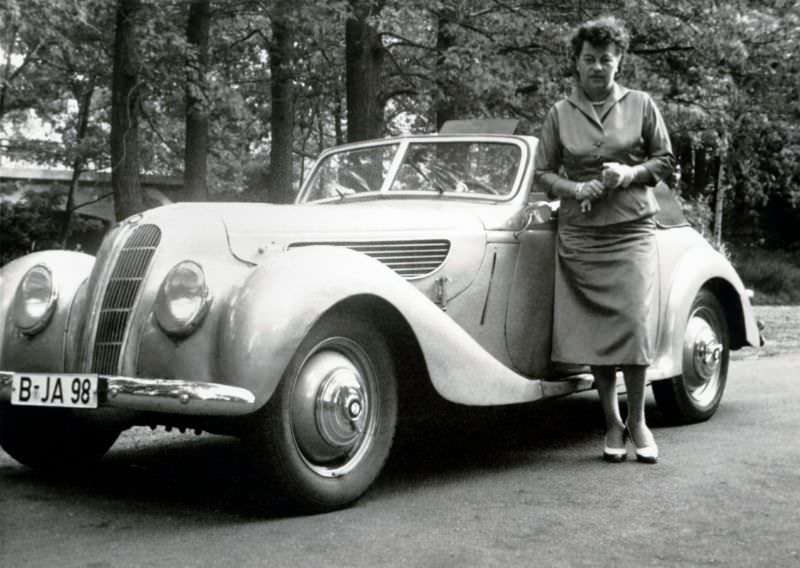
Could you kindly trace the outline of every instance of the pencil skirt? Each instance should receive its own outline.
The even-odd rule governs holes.
[[[657,276],[657,253],[655,241],[655,222],[651,216],[638,220],[603,226],[578,226],[570,224],[559,225],[558,231],[554,307],[554,326],[552,359],[559,362],[594,365],[649,365],[653,358],[655,304],[655,280]]]

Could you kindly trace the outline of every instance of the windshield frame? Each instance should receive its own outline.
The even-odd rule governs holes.
[[[373,199],[416,198],[466,200],[471,201],[503,203],[513,200],[520,191],[527,167],[532,158],[530,146],[520,137],[505,135],[434,135],[405,136],[340,145],[327,149],[321,153],[315,162],[310,173],[304,181],[295,201],[296,204],[312,204],[335,203]],[[512,190],[506,194],[498,195],[454,191],[432,192],[428,190],[389,191],[410,147],[414,144],[437,144],[454,142],[471,143],[500,143],[513,145],[519,148],[520,152],[519,164],[512,184]],[[320,167],[331,155],[369,148],[395,145],[399,146],[379,190],[323,198],[312,200],[306,200],[310,190],[310,183],[315,177]]]

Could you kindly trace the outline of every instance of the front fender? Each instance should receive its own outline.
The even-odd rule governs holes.
[[[80,290],[84,287],[95,261],[94,257],[87,254],[73,251],[52,250],[32,253],[8,263],[0,269],[0,351],[0,368],[18,371],[48,371],[55,372],[65,370],[65,360],[68,342],[74,341],[80,324],[78,314],[73,315],[73,303]],[[55,311],[47,327],[39,333],[29,337],[19,332],[14,324],[10,311],[19,283],[28,270],[38,264],[46,265],[51,271],[58,294]]]
[[[542,397],[541,382],[520,376],[495,359],[434,303],[401,277],[378,261],[343,247],[309,246],[277,254],[252,272],[236,294],[222,323],[220,332],[222,366],[235,384],[255,393],[257,406],[264,404],[272,394],[299,344],[319,318],[338,303],[358,295],[376,296],[391,304],[407,322],[418,341],[434,388],[446,399],[464,404],[483,405],[530,401]]]
[[[756,320],[744,285],[731,264],[719,253],[709,246],[696,246],[685,252],[673,270],[660,330],[657,351],[659,355],[653,366],[658,372],[658,376],[652,378],[665,378],[682,374],[682,353],[685,330],[692,303],[700,289],[707,286],[716,294],[723,305],[732,334],[737,334],[742,339],[733,345],[734,348],[746,345],[759,346],[759,333]]]

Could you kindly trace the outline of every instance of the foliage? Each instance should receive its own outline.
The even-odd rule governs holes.
[[[61,248],[61,229],[64,213],[65,188],[58,187],[48,192],[26,191],[18,201],[2,197],[9,194],[21,193],[23,189],[15,184],[5,184],[0,191],[0,219],[0,265],[32,251],[56,248]],[[105,229],[101,221],[79,216],[72,224],[72,232],[66,246],[71,248],[95,246],[98,235]]]
[[[795,253],[781,250],[770,250],[759,247],[742,247],[734,252],[732,260],[739,274],[746,286],[754,290],[753,303],[764,305],[800,305],[800,261]]]
[[[654,94],[670,129],[682,176],[676,185],[698,227],[711,231],[715,199],[724,192],[724,237],[790,249],[800,244],[800,63],[800,4],[783,0],[732,0],[720,3],[701,0],[537,0],[302,0],[295,2],[285,22],[293,38],[290,70],[294,97],[294,189],[306,173],[311,158],[324,148],[347,139],[345,25],[355,7],[368,9],[367,23],[379,33],[383,53],[380,81],[385,133],[433,132],[445,117],[511,117],[521,119],[521,131],[535,135],[546,110],[572,86],[566,38],[576,22],[607,13],[625,17],[631,32],[631,49],[624,62],[622,83]],[[105,0],[4,0],[6,9],[0,16],[0,50],[14,58],[0,57],[1,134],[24,159],[67,166],[80,156],[90,168],[107,168],[113,4]],[[210,112],[208,186],[212,198],[243,194],[265,200],[271,175],[270,150],[273,142],[270,58],[275,2],[268,0],[212,0],[209,67],[205,79],[190,87]],[[142,120],[140,125],[142,173],[180,175],[183,166],[186,65],[195,56],[185,37],[189,0],[144,0],[141,39]],[[88,132],[79,141],[77,102],[89,84],[94,84]],[[35,115],[62,141],[56,145],[36,142],[25,127]]]

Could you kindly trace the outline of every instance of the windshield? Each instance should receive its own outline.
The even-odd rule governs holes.
[[[380,145],[346,150],[328,155],[320,162],[307,186],[303,201],[311,201],[384,191],[390,193],[427,192],[441,194],[505,197],[512,193],[520,167],[522,152],[521,147],[511,142],[493,141],[444,141],[428,140]],[[402,159],[396,166],[394,162],[400,158],[398,152],[402,152]]]
[[[343,151],[329,155],[318,165],[308,186],[305,201],[312,201],[334,197],[342,197],[358,193],[380,191],[400,144],[391,144]]]

